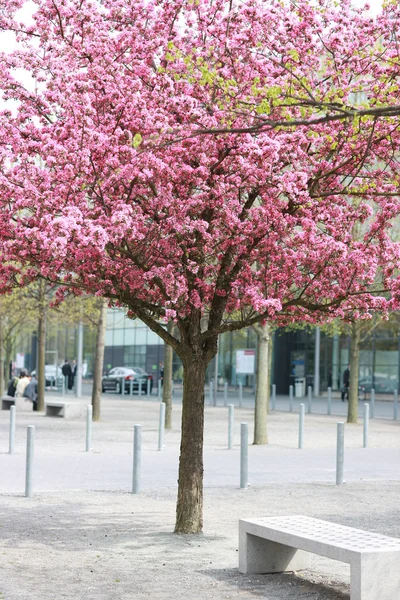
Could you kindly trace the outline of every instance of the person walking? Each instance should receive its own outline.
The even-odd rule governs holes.
[[[341,398],[343,402],[344,402],[346,395],[348,400],[349,391],[350,377],[350,364],[349,364],[344,372],[343,377],[343,386],[341,392]]]
[[[71,388],[69,389],[73,389],[75,384],[75,380],[77,373],[77,361],[74,359],[72,363],[71,370]]]
[[[64,379],[65,384],[64,388],[66,392],[68,389],[72,389],[72,373],[71,366],[69,363],[68,359],[65,359],[65,361],[62,367],[62,372]]]

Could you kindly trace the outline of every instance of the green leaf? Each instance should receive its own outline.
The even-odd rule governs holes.
[[[136,133],[133,138],[132,144],[134,148],[136,148],[140,145],[142,141],[142,137],[140,133]]]

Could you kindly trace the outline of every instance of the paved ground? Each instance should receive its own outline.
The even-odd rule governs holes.
[[[317,556],[310,570],[295,574],[244,576],[237,572],[237,521],[240,517],[293,514],[306,514],[399,537],[398,501],[400,489],[400,423],[387,419],[374,419],[370,424],[369,449],[362,449],[362,425],[346,425],[345,486],[335,486],[335,449],[337,416],[306,415],[305,449],[297,450],[298,417],[295,413],[273,412],[269,418],[269,447],[249,447],[249,490],[239,490],[239,430],[241,422],[247,422],[252,429],[252,412],[249,408],[235,409],[235,448],[227,451],[227,409],[222,407],[207,407],[205,441],[205,513],[204,534],[200,536],[177,536],[173,534],[179,437],[180,407],[174,403],[173,430],[166,434],[164,451],[157,452],[158,402],[110,396],[103,401],[102,422],[93,426],[93,452],[85,453],[85,423],[83,419],[70,421],[29,413],[18,415],[16,453],[8,456],[8,412],[0,410],[0,600],[49,600],[63,598],[107,600],[144,599],[164,600],[178,598],[214,600],[225,598],[279,600],[343,600],[349,598],[349,567]],[[24,455],[28,423],[36,426],[34,499],[24,499]],[[131,494],[133,424],[141,423],[143,432],[142,493],[136,497]]]

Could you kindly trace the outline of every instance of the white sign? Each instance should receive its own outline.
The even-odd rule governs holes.
[[[25,360],[25,355],[20,353],[19,352],[16,356],[16,365],[15,365],[17,369],[21,369],[24,368]]]
[[[242,374],[253,375],[255,371],[255,349],[247,349],[245,350],[236,350],[236,374]]]

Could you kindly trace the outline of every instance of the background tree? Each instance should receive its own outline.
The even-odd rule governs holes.
[[[163,385],[162,400],[165,404],[165,429],[172,429],[172,390],[173,368],[173,348],[169,344],[165,343],[164,354],[164,362]],[[172,336],[174,332],[175,326],[171,320],[167,326],[168,333]]]
[[[0,16],[0,28],[18,32],[19,51],[1,56],[0,87],[5,101],[14,100],[13,109],[0,112],[0,131],[7,144],[0,146],[0,283],[4,290],[18,278],[18,265],[29,265],[29,275],[105,297],[129,309],[173,348],[183,362],[184,378],[176,533],[192,533],[202,530],[203,474],[204,381],[207,366],[216,353],[219,334],[273,319],[280,325],[298,320],[312,321],[341,317],[353,309],[362,313],[398,305],[399,248],[386,233],[399,213],[398,122],[398,48],[399,6],[373,20],[344,0],[339,6],[324,0],[314,5],[305,0],[269,5],[253,0],[232,6],[221,0],[186,3],[176,0],[151,2],[68,0],[64,2],[39,0],[33,25],[26,29],[13,18],[18,2],[7,3]],[[15,67],[26,69],[37,81],[34,93],[16,79]],[[367,235],[356,242],[349,233],[358,222],[368,223]],[[175,321],[180,335],[168,333],[159,320]],[[228,315],[238,312],[241,317],[233,323]],[[362,91],[362,104],[354,104]]]
[[[95,352],[93,364],[93,379],[91,403],[93,407],[92,417],[93,421],[99,421],[101,417],[101,401],[105,340],[105,335],[107,320],[107,303],[104,299],[93,296],[81,295],[82,296],[67,295],[63,302],[52,309],[51,313],[57,321],[76,325],[80,322],[88,327],[96,330],[96,335]]]
[[[32,300],[27,295],[25,289],[16,289],[11,293],[0,297],[0,325],[2,345],[0,349],[0,391],[3,392],[9,379],[10,371],[10,364],[14,358],[17,347],[17,341],[22,333],[32,333],[36,326],[37,320],[37,315]]]

